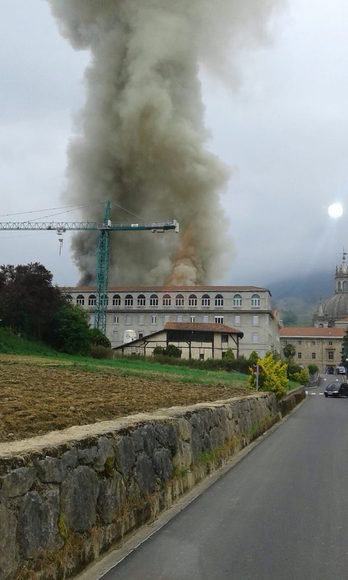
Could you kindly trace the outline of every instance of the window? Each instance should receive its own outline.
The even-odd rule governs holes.
[[[206,307],[210,307],[210,299],[209,295],[206,294],[202,296],[202,306]]]
[[[146,304],[146,300],[145,296],[141,294],[141,295],[138,296],[137,301],[137,306],[145,306]]]
[[[215,296],[215,306],[220,307],[222,307],[224,304],[224,300],[222,295],[219,294]]]
[[[199,360],[204,360],[204,353],[200,353],[199,358],[201,359]]]
[[[297,353],[297,358],[300,359],[302,359],[302,353],[300,352]]]
[[[189,306],[193,306],[193,307],[197,306],[197,296],[195,295],[190,295],[189,298],[189,302],[188,300]]]
[[[108,306],[108,296],[106,295],[101,295],[100,300],[101,305]]]
[[[143,332],[139,332],[138,334],[138,338],[140,339],[143,338]]]
[[[312,345],[315,345],[316,343],[315,339],[314,341],[313,339],[311,342]]]
[[[165,307],[171,306],[171,299],[170,295],[167,295],[167,294],[163,296],[163,306],[167,306]]]
[[[118,330],[113,330],[113,338],[116,339],[118,338]]]
[[[178,314],[177,317],[177,322],[182,322],[183,318],[182,314]]]
[[[76,301],[77,304],[83,306],[85,302],[84,296],[82,295],[78,295]]]
[[[95,306],[96,304],[96,296],[94,295],[90,295],[88,298],[88,306]]]
[[[184,306],[184,296],[180,294],[176,296],[175,303],[176,306]]]
[[[165,323],[169,322],[170,316],[168,315],[164,315],[164,323],[167,324]]]
[[[207,315],[203,315],[203,323],[208,323],[209,321],[209,316]]]
[[[234,324],[237,326],[241,325],[240,324],[240,318],[242,318],[238,315],[237,314],[234,318]]]
[[[328,359],[330,360],[334,360],[334,351],[329,351],[328,354]]]
[[[125,319],[125,323],[126,325],[130,325],[132,321],[132,315],[130,314],[126,314]]]
[[[259,324],[259,316],[255,315],[254,317],[253,315],[253,320],[252,322],[253,326],[258,326]]]
[[[151,320],[151,324],[154,325],[158,324],[157,323],[157,316],[152,316]]]
[[[158,306],[158,296],[154,294],[150,296],[150,306]]]
[[[302,340],[298,340],[297,342],[300,346],[302,344]]]
[[[252,333],[252,342],[253,344],[257,344],[259,341],[259,334],[257,333]]]
[[[118,315],[114,315],[114,324],[119,324],[119,321],[120,319]]]
[[[67,301],[72,302],[72,300],[73,300],[71,295],[66,295],[66,297]]]
[[[224,343],[228,343],[228,334],[222,334],[221,337],[221,342]]]
[[[251,298],[251,307],[260,307],[260,296],[257,294],[253,294]]]
[[[233,298],[233,307],[241,307],[242,305],[242,296],[239,294],[235,294]]]
[[[125,306],[128,307],[133,306],[133,296],[131,295],[126,295],[125,300]]]
[[[118,295],[114,295],[112,301],[112,305],[115,306],[121,306],[121,297]]]
[[[196,321],[196,316],[192,315],[190,317],[190,321],[191,323],[195,323]]]
[[[329,346],[332,346],[333,342],[331,341],[328,342]]]
[[[142,314],[141,313],[138,317],[138,324],[140,325],[144,325],[144,315]]]
[[[314,352],[312,352],[312,356],[311,354],[313,360],[316,359],[316,353]]]
[[[223,324],[224,322],[224,317],[222,316],[215,316],[214,320],[216,324]]]

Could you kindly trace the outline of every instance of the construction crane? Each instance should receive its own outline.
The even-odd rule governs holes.
[[[61,245],[62,241],[62,236],[65,231],[98,231],[97,261],[96,280],[96,305],[94,326],[100,330],[105,334],[106,326],[107,292],[108,284],[109,262],[109,241],[110,233],[114,231],[144,231],[149,230],[153,232],[163,232],[169,230],[174,230],[179,233],[179,225],[176,220],[159,223],[133,224],[115,224],[110,221],[110,210],[111,206],[110,201],[106,202],[103,222],[100,224],[96,222],[85,221],[65,222],[36,222],[32,221],[16,222],[0,222],[0,230],[33,230],[37,231],[48,230],[57,231]]]

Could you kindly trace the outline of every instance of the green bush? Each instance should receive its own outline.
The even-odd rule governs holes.
[[[92,345],[99,345],[109,349],[111,348],[111,344],[110,340],[106,337],[100,329],[94,328],[89,328],[89,333]]]
[[[314,364],[309,364],[308,367],[308,371],[310,376],[314,376],[319,370],[318,366]]]
[[[113,350],[104,346],[99,344],[100,345],[92,345],[90,349],[90,354],[93,358],[98,359],[112,359],[113,357]]]
[[[307,385],[309,380],[309,374],[307,369],[301,369],[301,371],[294,373],[293,377],[293,381],[294,380],[302,385]]]
[[[153,351],[153,356],[158,357],[169,357],[173,358],[180,359],[182,354],[182,350],[172,344],[170,344],[165,348],[160,346],[156,346]]]

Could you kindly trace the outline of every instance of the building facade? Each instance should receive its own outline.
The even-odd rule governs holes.
[[[288,344],[293,345],[296,351],[294,362],[305,367],[311,364],[316,364],[320,372],[324,372],[327,368],[331,367],[335,368],[341,364],[341,358],[342,342],[345,332],[345,328],[325,327],[286,327],[280,329],[280,339],[282,353],[284,348]]]
[[[249,286],[212,286],[174,287],[110,287],[107,294],[106,334],[114,347],[151,334],[164,328],[167,322],[223,324],[240,330],[244,336],[240,343],[240,354],[248,357],[252,351],[256,351],[261,357],[272,349],[280,352],[279,330],[280,330],[278,314],[272,309],[270,291],[264,288]],[[90,315],[90,325],[94,324],[96,301],[95,287],[71,287],[62,289],[72,302],[86,309]]]
[[[167,322],[164,328],[151,334],[122,345],[115,349],[117,353],[124,355],[131,355],[152,356],[155,348],[160,347],[165,348],[172,344],[181,350],[181,358],[186,359],[197,359],[201,360],[212,359],[222,359],[230,348],[234,355],[238,359],[240,341],[243,337],[243,333],[235,329],[222,324]]]

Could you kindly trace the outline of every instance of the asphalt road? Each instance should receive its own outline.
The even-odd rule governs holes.
[[[104,576],[104,580],[297,580],[348,580],[348,399],[328,399],[321,395],[323,386],[310,390],[306,402],[285,422],[221,479],[114,569]]]

